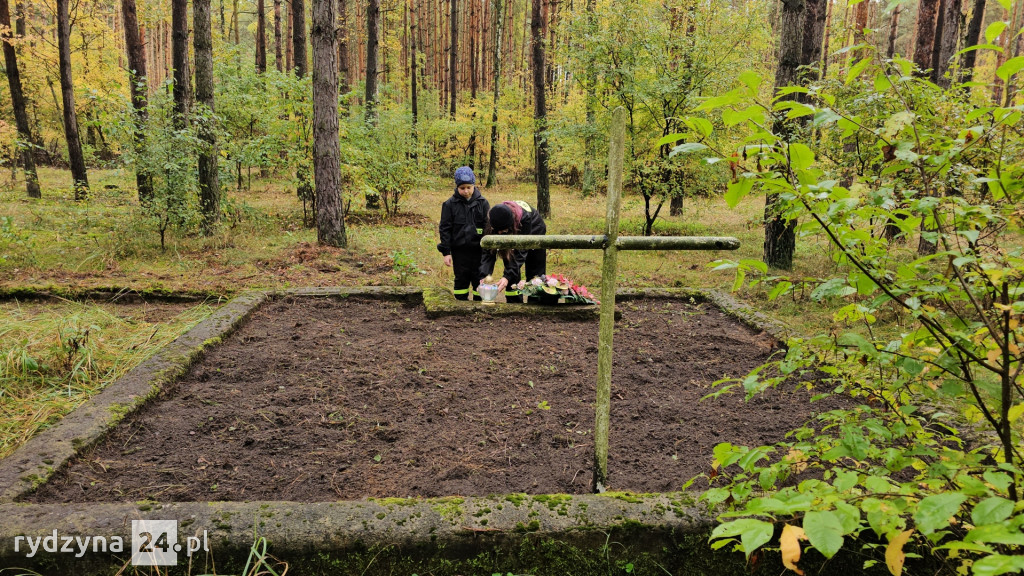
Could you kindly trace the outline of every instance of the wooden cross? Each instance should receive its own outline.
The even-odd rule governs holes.
[[[607,484],[607,469],[614,317],[617,271],[617,253],[621,250],[736,250],[740,241],[731,237],[618,237],[619,217],[623,176],[626,112],[620,107],[613,112],[608,168],[609,172],[605,233],[601,235],[552,235],[540,236],[518,235],[489,235],[480,240],[484,249],[603,249],[603,257],[600,304],[598,373],[596,392],[594,492],[603,492]]]

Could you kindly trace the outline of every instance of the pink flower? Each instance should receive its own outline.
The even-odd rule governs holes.
[[[526,282],[525,280],[521,280],[516,286],[518,290],[522,290],[525,288]]]
[[[535,277],[531,280],[531,284],[535,286],[542,286],[543,282],[540,277]]]

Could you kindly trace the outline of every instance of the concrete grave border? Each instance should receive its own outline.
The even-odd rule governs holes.
[[[38,434],[0,464],[0,566],[27,566],[62,574],[91,574],[113,572],[131,555],[89,554],[82,560],[66,553],[27,559],[24,550],[13,552],[16,536],[46,537],[52,534],[120,536],[130,543],[130,519],[177,519],[182,534],[206,530],[211,540],[218,569],[243,565],[257,535],[267,538],[273,555],[308,567],[316,573],[339,573],[344,559],[372,549],[389,557],[392,568],[410,553],[428,558],[469,559],[489,548],[508,550],[550,542],[593,552],[616,538],[622,550],[647,558],[693,554],[691,574],[742,574],[747,570],[739,554],[710,551],[706,538],[715,524],[713,514],[695,503],[695,495],[686,493],[648,494],[609,493],[600,495],[500,495],[483,498],[387,499],[314,503],[266,502],[107,503],[62,505],[16,503],[18,499],[35,490],[79,452],[99,442],[117,424],[173,384],[212,347],[239,328],[259,305],[276,298],[365,296],[397,300],[422,299],[430,318],[450,314],[535,314],[597,318],[597,306],[529,306],[455,301],[448,290],[386,287],[338,287],[249,292],[235,298],[64,418],[59,424]],[[681,289],[622,290],[616,298],[625,301],[640,298],[686,298],[714,303],[732,317],[781,341],[786,333],[780,325],[716,292]],[[454,563],[453,573],[473,567]]]

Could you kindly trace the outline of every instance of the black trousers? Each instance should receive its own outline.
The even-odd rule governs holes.
[[[525,263],[525,274],[520,277],[528,283],[534,277],[546,274],[546,249],[534,249],[527,251]],[[521,292],[514,287],[510,287],[505,290],[506,302],[522,303]]]
[[[480,281],[479,274],[482,253],[480,247],[464,247],[462,248],[454,248],[451,253],[454,273],[454,283],[453,292],[456,300],[468,300],[470,293],[470,286],[475,296]]]

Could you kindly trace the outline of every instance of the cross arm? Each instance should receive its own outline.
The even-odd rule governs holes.
[[[516,249],[520,250],[539,249],[603,249],[607,247],[607,238],[603,235],[490,235],[482,238],[481,245],[484,249]],[[618,236],[615,247],[620,250],[734,250],[740,247],[738,239],[731,237],[664,237]]]

